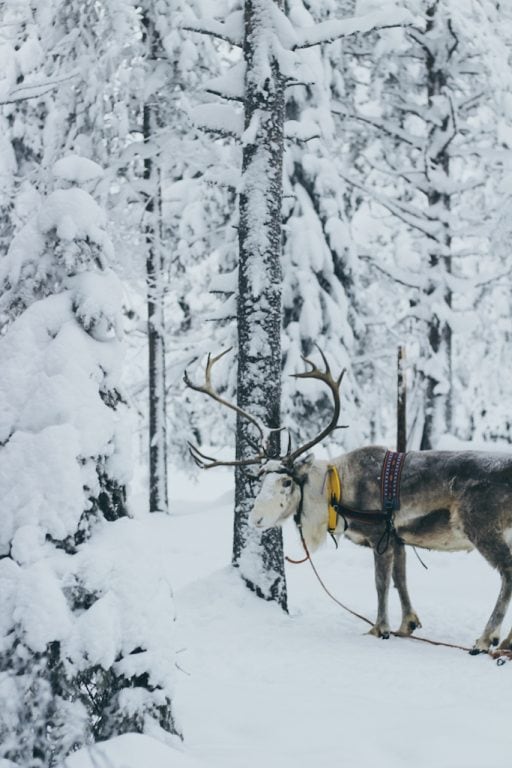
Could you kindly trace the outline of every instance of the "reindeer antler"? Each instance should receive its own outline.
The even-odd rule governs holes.
[[[202,469],[207,469],[220,466],[246,466],[255,464],[259,464],[264,460],[268,458],[266,454],[258,455],[248,459],[234,460],[228,461],[218,460],[203,453],[192,443],[188,442],[189,452],[196,465]]]
[[[315,379],[324,382],[328,387],[333,397],[334,410],[330,423],[313,439],[293,451],[288,450],[288,453],[280,459],[285,463],[291,465],[302,454],[308,451],[313,447],[323,441],[325,437],[338,428],[337,424],[340,413],[340,398],[339,389],[346,370],[342,370],[339,376],[335,379],[332,374],[326,357],[322,350],[315,344],[322,358],[325,368],[323,372],[309,359],[304,356],[302,358],[306,364],[310,366],[310,370],[307,370],[301,373],[292,374],[293,377],[299,379]]]
[[[196,446],[189,443],[189,450],[193,459],[198,466],[204,469],[220,466],[245,466],[263,463],[270,458],[278,458],[269,455],[266,448],[270,434],[282,429],[269,429],[247,411],[221,397],[212,386],[211,375],[213,366],[233,348],[229,348],[215,357],[208,355],[205,371],[204,383],[200,385],[193,384],[185,370],[184,377],[185,384],[192,389],[207,395],[216,401],[234,411],[247,420],[255,427],[259,434],[260,450],[254,445],[256,452],[254,456],[248,458],[228,461],[218,460],[205,454]],[[333,415],[330,423],[318,436],[291,452],[291,438],[289,434],[287,453],[277,459],[284,464],[291,466],[298,457],[319,443],[329,434],[337,428],[337,424],[340,413],[340,403],[339,388],[345,372],[344,368],[337,379],[332,376],[328,362],[322,350],[316,345],[326,369],[322,372],[309,358],[301,356],[305,363],[310,366],[310,370],[296,374],[292,374],[294,378],[303,379],[316,379],[324,382],[330,390],[333,397],[334,409]]]
[[[231,351],[232,346],[213,358],[209,352],[206,365],[204,384],[198,385],[192,383],[186,370],[184,374],[184,380],[187,387],[207,395],[217,402],[234,411],[247,420],[257,429],[262,447],[259,453],[250,458],[227,461],[217,460],[204,454],[194,444],[188,443],[191,456],[197,465],[204,469],[220,466],[242,466],[261,463],[269,458],[266,452],[265,446],[270,432],[275,431],[268,429],[255,417],[235,404],[228,401],[220,396],[213,387],[211,380],[211,375],[213,367],[221,358]]]

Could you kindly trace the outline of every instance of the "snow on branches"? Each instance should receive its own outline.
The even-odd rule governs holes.
[[[382,29],[411,26],[416,18],[405,8],[393,8],[344,19],[332,19],[314,24],[308,27],[296,28],[283,10],[279,8],[274,0],[259,0],[255,5],[261,13],[267,16],[272,33],[268,41],[277,56],[280,48],[290,51],[307,48],[333,42],[339,39],[356,34],[365,34]],[[185,19],[182,27],[186,30],[215,37],[237,47],[243,47],[243,12],[237,11],[228,15],[223,22],[213,18],[197,19]]]

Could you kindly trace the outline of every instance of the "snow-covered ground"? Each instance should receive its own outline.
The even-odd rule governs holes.
[[[331,602],[320,587],[308,564],[288,566],[290,616],[252,596],[241,584],[229,566],[231,539],[231,480],[226,471],[203,472],[197,486],[175,471],[173,490],[173,517],[162,521],[159,534],[169,536],[169,569],[176,589],[179,678],[176,702],[186,742],[178,751],[164,747],[144,737],[121,737],[91,763],[82,755],[68,760],[70,768],[199,768],[330,768],[336,764],[359,768],[508,768],[512,763],[511,713],[512,697],[512,662],[499,666],[487,656],[472,657],[463,652],[394,638],[384,641],[366,635],[366,626]],[[469,645],[479,634],[498,593],[498,577],[478,554],[421,553],[429,569],[425,570],[412,552],[408,552],[409,580],[415,608],[424,624],[419,635]],[[376,603],[371,552],[345,541],[337,552],[329,543],[314,559],[331,590],[343,601],[372,618]],[[287,554],[297,557],[302,554],[292,523],[285,531]],[[399,625],[398,597],[392,594],[392,624]]]

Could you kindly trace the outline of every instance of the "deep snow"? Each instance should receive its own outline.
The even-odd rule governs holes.
[[[511,761],[510,707],[512,702],[512,662],[500,667],[487,656],[472,657],[461,651],[435,647],[404,639],[379,640],[365,634],[366,626],[340,609],[323,593],[308,564],[288,566],[290,616],[256,598],[243,587],[229,566],[231,530],[231,483],[228,471],[214,470],[202,474],[198,486],[173,470],[172,517],[159,526],[159,536],[168,536],[168,568],[176,589],[179,679],[176,703],[186,741],[179,753],[168,748],[168,763],[159,744],[134,750],[109,744],[109,768],[196,768],[197,763],[215,768],[328,768],[336,764],[359,768],[509,768]],[[498,592],[498,577],[477,553],[445,554],[422,551],[428,572],[410,551],[407,558],[413,604],[423,623],[422,635],[468,645],[479,635]],[[330,543],[314,558],[331,591],[354,608],[372,618],[376,603],[371,552],[345,541],[337,552]],[[292,524],[285,530],[286,552],[296,558],[302,553]],[[391,603],[392,625],[399,626],[398,597],[393,593]],[[92,764],[74,758],[69,768],[92,768]]]

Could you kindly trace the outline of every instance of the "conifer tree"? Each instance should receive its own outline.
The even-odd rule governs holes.
[[[167,639],[172,631],[172,595],[156,568],[146,568],[144,551],[144,530],[127,517],[125,489],[131,463],[124,428],[126,413],[119,385],[122,286],[110,268],[114,250],[105,229],[106,216],[90,195],[75,185],[76,180],[102,175],[99,166],[80,157],[69,156],[54,166],[57,190],[41,198],[31,218],[13,240],[2,266],[2,310],[12,319],[2,340],[0,386],[4,408],[0,422],[0,487],[4,501],[2,508],[0,577],[2,593],[0,685],[11,692],[0,715],[0,755],[23,767],[38,768],[58,764],[73,748],[128,731],[177,731],[171,701],[173,650]]]

